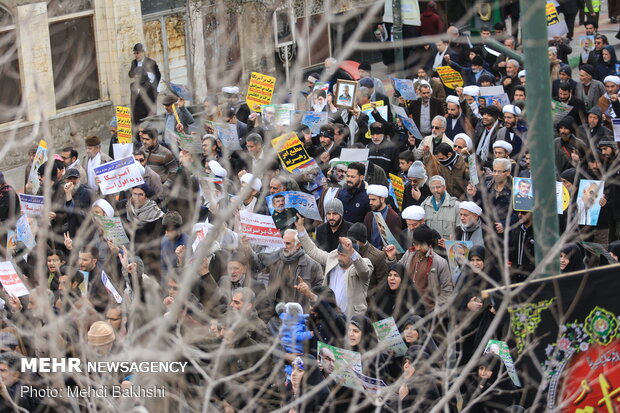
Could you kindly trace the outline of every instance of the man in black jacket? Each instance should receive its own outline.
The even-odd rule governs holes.
[[[510,231],[509,238],[509,260],[511,263],[511,278],[512,282],[522,282],[528,277],[535,268],[534,243],[534,235],[532,223],[532,212],[519,211],[518,214],[520,223],[517,227]]]
[[[339,199],[335,198],[326,203],[325,208],[325,214],[326,222],[320,225],[316,229],[316,242],[320,249],[327,251],[332,251],[337,248],[340,242],[339,238],[346,235],[352,224],[343,218],[344,212],[344,208],[342,203]]]
[[[134,75],[134,72],[137,67],[142,67],[146,70],[149,80],[156,90],[155,97],[157,97],[157,88],[161,78],[161,74],[158,66],[156,62],[152,59],[145,56],[146,51],[142,43],[135,44],[133,49],[134,59],[131,64],[131,67],[128,76],[133,79]]]

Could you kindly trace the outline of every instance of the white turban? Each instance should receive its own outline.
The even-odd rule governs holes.
[[[506,150],[508,154],[512,154],[511,153],[513,149],[512,145],[506,141],[502,140],[498,140],[493,144],[493,148],[502,148]]]
[[[216,160],[212,160],[208,162],[209,169],[213,172],[214,175],[221,178],[225,178],[228,174],[225,168],[223,168]]]
[[[616,85],[620,85],[620,77],[612,75],[611,75],[604,77],[604,84],[608,82],[612,82],[616,84]]]
[[[417,81],[418,83],[418,87],[424,85],[430,88],[432,94],[432,87],[429,82],[423,79],[421,79]]]
[[[463,88],[463,93],[464,95],[468,95],[473,97],[478,96],[480,91],[478,86],[472,85],[471,85]]]
[[[457,105],[461,104],[460,103],[459,98],[456,96],[452,95],[448,95],[446,98],[446,103],[453,103]]]
[[[482,214],[482,210],[480,206],[479,206],[475,203],[471,201],[464,201],[459,204],[459,209],[464,209],[475,214],[479,216]]]
[[[425,212],[424,208],[421,207],[416,205],[412,205],[404,209],[402,213],[402,218],[408,220],[413,220],[417,221],[421,220],[425,218]]]
[[[373,195],[384,198],[387,198],[389,193],[388,188],[382,185],[369,185],[366,191],[368,195]]]
[[[103,210],[106,215],[106,216],[110,218],[114,216],[114,210],[112,206],[105,200],[103,199],[99,199],[92,204],[92,207],[98,206],[99,207]]]
[[[239,92],[239,88],[236,86],[225,86],[227,87],[224,87],[220,90],[224,93],[233,94],[238,94]]]
[[[261,190],[262,186],[261,180],[253,175],[249,173],[245,173],[240,179],[241,182],[251,186],[252,189],[258,192]]]
[[[459,133],[453,137],[453,142],[456,142],[457,139],[461,139],[465,141],[467,149],[471,152],[473,148],[473,143],[471,139],[467,134],[463,133]]]
[[[518,76],[519,78],[524,77],[526,77],[526,70],[522,70],[518,72]]]
[[[521,114],[521,109],[518,107],[514,105],[508,104],[510,105],[505,105],[502,109],[503,113],[510,113],[516,116],[520,116]]]

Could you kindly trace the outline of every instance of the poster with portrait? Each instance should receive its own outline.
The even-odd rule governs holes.
[[[392,233],[380,212],[372,212],[379,231],[380,236],[384,246],[393,245],[396,249],[397,253],[404,254],[405,251]]]
[[[597,226],[601,207],[600,202],[604,195],[604,181],[580,179],[577,202],[578,224],[582,225]]]
[[[533,187],[531,178],[517,177],[513,177],[513,209],[516,211],[520,211],[531,212],[533,209],[534,200]]]
[[[287,210],[294,211],[293,217],[298,213],[307,218],[322,221],[316,201],[313,195],[297,191],[284,191],[266,197],[266,201],[268,206],[269,212],[273,217],[275,213],[281,213]]]
[[[620,119],[612,119],[612,121],[614,137],[615,142],[620,142]]]
[[[339,107],[353,108],[355,101],[355,97],[358,85],[358,83],[354,81],[350,81],[344,80],[339,79],[336,84],[335,94],[336,98],[335,104]]]
[[[474,246],[472,241],[465,241],[445,240],[445,247],[448,254],[449,264],[452,271],[461,266],[466,262],[467,262],[470,249]]]

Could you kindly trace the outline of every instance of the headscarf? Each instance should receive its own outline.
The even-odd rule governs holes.
[[[571,272],[585,269],[585,265],[583,261],[583,254],[581,250],[578,245],[572,243],[565,246],[561,251],[562,253],[566,254],[568,259],[569,259],[569,263],[563,271],[562,269],[562,273],[567,273]]]

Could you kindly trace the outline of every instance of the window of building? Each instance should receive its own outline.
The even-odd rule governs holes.
[[[99,99],[100,95],[92,13],[86,16],[50,23],[50,38],[52,57],[52,63],[57,110]]]
[[[9,122],[23,117],[21,105],[22,99],[22,93],[20,77],[20,72],[17,48],[16,33],[13,18],[10,11],[0,6],[0,85],[2,85],[2,93],[0,93],[0,123]]]

